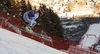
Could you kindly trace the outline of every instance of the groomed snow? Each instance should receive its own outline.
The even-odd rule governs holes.
[[[32,40],[28,38],[17,34],[4,29],[0,28],[0,54],[66,54],[68,53],[62,52],[60,51],[45,45],[36,41]]]
[[[88,30],[83,37],[84,37],[81,43],[83,46],[88,47],[89,47],[96,43],[97,40],[100,36],[100,24],[94,24],[90,25],[90,26]],[[87,35],[88,35],[88,36],[87,37]]]

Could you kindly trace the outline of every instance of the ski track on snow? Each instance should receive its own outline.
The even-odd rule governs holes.
[[[62,52],[60,51],[47,46],[43,44],[38,42],[25,37],[12,32],[5,30],[1,28],[0,29],[0,54],[68,54],[64,52]]]

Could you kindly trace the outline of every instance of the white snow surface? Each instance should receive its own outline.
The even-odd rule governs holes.
[[[15,33],[9,31],[4,29],[0,28],[0,54],[68,54],[64,52],[58,50],[45,45],[34,40],[28,38]]]
[[[94,44],[95,44],[100,36],[100,24],[94,24],[90,25],[90,26],[87,32],[86,31],[86,35],[85,33],[84,36],[82,37],[84,37],[82,41],[80,43],[83,45],[81,46],[90,47]],[[87,35],[88,35],[88,36],[87,37]]]

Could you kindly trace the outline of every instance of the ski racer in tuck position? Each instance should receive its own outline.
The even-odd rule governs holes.
[[[29,22],[28,26],[25,27],[26,31],[30,31],[37,23],[35,20],[39,17],[43,15],[44,14],[43,11],[44,13],[43,9],[38,9],[40,10],[35,9],[34,10],[28,11],[24,13],[23,17],[24,21],[26,21],[28,24]]]

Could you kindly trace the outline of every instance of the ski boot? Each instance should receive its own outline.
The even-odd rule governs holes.
[[[27,27],[27,25],[25,28],[27,32],[32,33],[33,32],[31,27]]]

